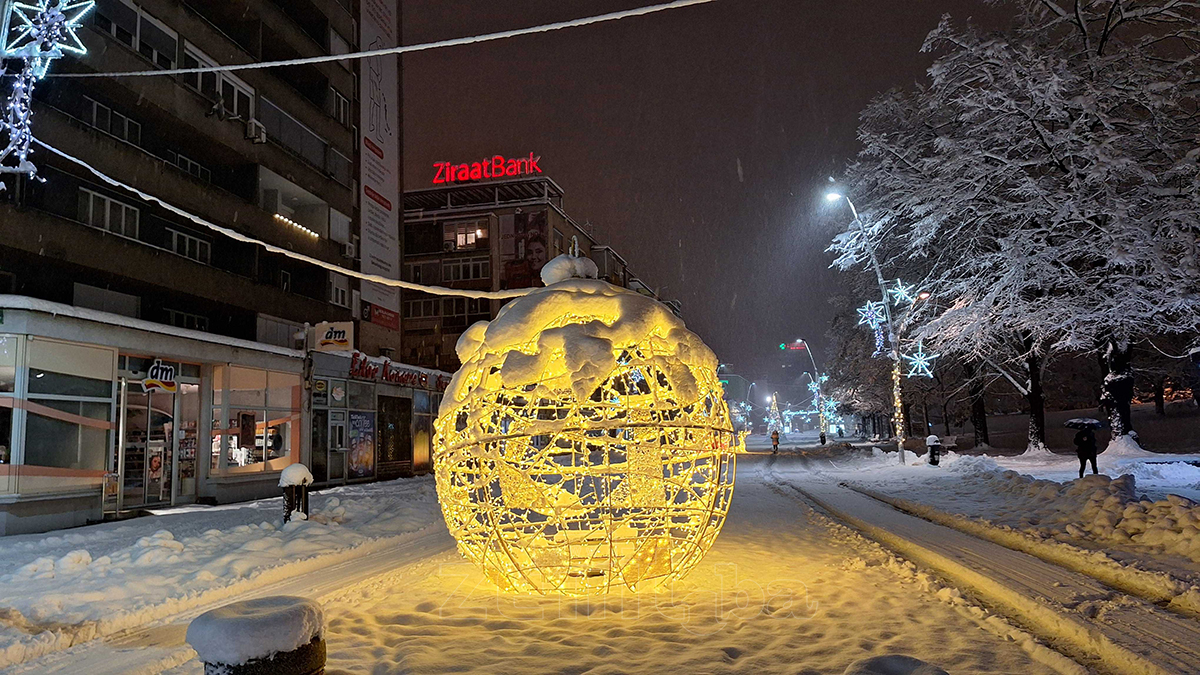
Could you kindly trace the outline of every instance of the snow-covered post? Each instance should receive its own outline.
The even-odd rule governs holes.
[[[306,466],[300,463],[294,463],[285,468],[281,473],[279,485],[284,490],[285,504],[285,510],[284,523],[289,522],[293,515],[302,520],[307,520],[309,514],[308,501],[308,487],[314,480],[312,474]]]
[[[313,600],[290,596],[272,596],[232,603],[202,614],[189,624],[185,638],[205,666],[205,675],[315,675],[324,671],[326,660],[326,645],[324,639],[324,619],[322,607]]]

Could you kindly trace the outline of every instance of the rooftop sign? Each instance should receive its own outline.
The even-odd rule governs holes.
[[[531,153],[526,157],[516,159],[506,158],[500,154],[477,162],[456,164],[448,162],[434,162],[436,173],[433,181],[435,185],[493,178],[502,178],[543,173],[538,164],[540,157]]]

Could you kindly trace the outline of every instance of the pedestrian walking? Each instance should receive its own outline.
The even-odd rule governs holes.
[[[777,429],[773,430],[770,437],[771,437],[773,448],[772,454],[778,454],[778,448],[780,435]]]
[[[821,431],[819,435],[819,439],[820,443],[822,446],[826,444],[827,439],[825,431]]]
[[[1084,476],[1087,463],[1089,459],[1092,467],[1093,474],[1098,474],[1097,461],[1097,444],[1095,436],[1090,428],[1083,428],[1077,432],[1074,439],[1074,443],[1076,447],[1076,452],[1080,462],[1079,475],[1080,479]]]
[[[938,436],[932,434],[926,438],[926,443],[928,451],[928,463],[933,466],[938,466],[940,461],[941,442]]]

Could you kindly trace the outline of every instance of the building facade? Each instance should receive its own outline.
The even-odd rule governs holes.
[[[399,276],[400,114],[398,56],[229,72],[173,73],[150,77],[45,78],[34,91],[35,137],[77,158],[77,162],[34,149],[40,180],[7,173],[0,204],[0,534],[77,524],[150,506],[198,501],[226,502],[275,494],[279,470],[293,461],[314,465],[313,442],[323,441],[324,483],[372,479],[426,469],[426,449],[389,450],[388,462],[364,456],[366,438],[378,453],[377,415],[387,405],[388,443],[411,442],[434,386],[348,385],[333,356],[317,355],[313,325],[328,321],[351,326],[345,357],[384,359],[402,346],[398,292],[217,234],[201,220],[348,271]],[[245,64],[343,53],[398,44],[398,0],[247,0],[235,3],[170,0],[98,0],[80,34],[88,54],[56,60],[55,72],[105,73]],[[317,384],[355,392],[357,433],[328,441],[338,403],[313,404]],[[409,429],[397,436],[402,412],[394,398],[410,400]],[[150,194],[176,209],[147,201],[123,185]]]
[[[535,176],[470,182],[409,191],[404,193],[403,246],[403,278],[414,283],[487,291],[540,286],[540,267],[556,256],[572,251],[596,261],[601,279],[655,297],[653,290],[631,273],[625,260],[610,247],[597,244],[590,226],[578,223],[564,211],[564,190],[549,177]],[[452,372],[460,366],[454,346],[466,328],[477,321],[493,319],[504,301],[442,297],[405,291],[403,295],[404,331],[402,357],[406,362]],[[677,313],[679,302],[667,301]]]

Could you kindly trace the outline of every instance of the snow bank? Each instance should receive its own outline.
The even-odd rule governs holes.
[[[189,624],[185,638],[203,663],[237,665],[256,659],[267,659],[281,652],[290,652],[311,642],[314,637],[324,637],[324,616],[320,605],[312,600],[291,596],[272,596],[232,603],[200,615]]]
[[[845,670],[843,675],[949,675],[945,670],[926,662],[912,657],[901,655],[889,655],[885,656],[874,657],[854,662]]]
[[[293,463],[285,468],[281,473],[279,483],[279,487],[299,486],[310,485],[314,480],[312,475],[308,468],[301,463]]]
[[[38,535],[19,535],[0,538],[0,668],[83,642],[254,590],[268,584],[392,545],[440,521],[433,481],[428,477],[338,488],[311,495],[311,519],[277,527],[278,498],[217,507],[194,507],[166,515],[115,522]]]

